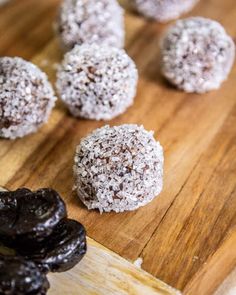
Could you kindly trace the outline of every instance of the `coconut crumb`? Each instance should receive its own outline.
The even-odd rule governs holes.
[[[50,64],[49,63],[48,59],[43,59],[40,64],[41,67],[46,67]]]
[[[193,256],[193,261],[195,261],[199,260],[199,256]]]
[[[60,67],[60,64],[58,63],[53,63],[52,65],[52,69],[58,71]]]
[[[141,268],[143,263],[143,259],[140,257],[138,257],[133,263],[136,267]]]

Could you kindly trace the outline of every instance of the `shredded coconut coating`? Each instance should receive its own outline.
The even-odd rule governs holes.
[[[94,130],[92,133],[82,140],[79,146],[77,146],[74,166],[75,188],[79,197],[89,210],[97,208],[101,213],[113,211],[117,212],[130,211],[145,205],[161,192],[163,184],[163,164],[164,160],[162,146],[153,138],[153,132],[146,131],[143,126],[139,126],[131,124],[127,124],[113,127],[107,126]]]
[[[163,41],[162,48],[162,70],[163,74],[170,82],[178,87],[178,88],[190,93],[194,92],[199,93],[204,93],[211,90],[219,88],[223,81],[227,79],[233,64],[235,56],[235,46],[233,41],[230,36],[227,35],[223,27],[218,22],[200,17],[193,17],[183,20],[177,21],[168,31]]]
[[[148,18],[153,19],[159,22],[166,22],[177,18],[181,15],[190,11],[193,7],[199,0],[131,0],[134,7],[138,12]]]
[[[103,43],[112,46],[123,48],[124,44],[124,12],[116,0],[64,0],[62,3],[56,27],[63,46],[66,50],[72,49],[76,44],[80,45],[84,43],[95,43],[99,44]]]
[[[14,139],[18,137],[22,137],[37,130],[42,124],[46,122],[55,103],[56,98],[51,85],[48,81],[46,74],[44,73],[37,67],[31,63],[17,57],[13,58],[8,57],[0,58],[0,137]]]
[[[72,114],[77,117],[81,117],[89,119],[102,120],[109,120],[123,113],[133,102],[136,92],[138,76],[137,70],[135,64],[123,49],[112,47],[105,45],[89,44],[84,44],[76,47],[72,51],[67,53],[57,75],[58,80],[56,84],[58,92]]]

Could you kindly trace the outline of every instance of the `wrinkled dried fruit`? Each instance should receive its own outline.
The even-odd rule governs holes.
[[[14,257],[4,256],[0,255],[0,294],[15,295],[45,295],[49,287],[49,283],[46,277],[33,262],[27,261],[22,258],[18,257]]]
[[[41,269],[45,271],[60,272],[67,271],[73,267],[82,259],[86,252],[86,233],[84,228],[82,224],[74,220],[69,219],[65,219],[60,222],[55,228],[52,234],[47,238],[41,242],[36,245],[31,246],[27,245],[18,249],[19,254],[30,260],[32,260],[41,267]]]
[[[0,235],[6,238],[19,240],[21,241],[34,239],[38,241],[50,235],[55,227],[61,220],[67,216],[65,204],[58,194],[58,193],[51,189],[41,189],[34,192],[24,188],[11,192],[0,192]]]

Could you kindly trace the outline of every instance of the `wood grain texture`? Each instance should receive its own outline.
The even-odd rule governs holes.
[[[228,80],[219,91],[214,91],[204,95],[185,94],[169,86],[160,75],[159,58],[159,40],[167,26],[145,21],[142,17],[126,12],[127,39],[126,46],[128,52],[138,66],[140,77],[138,92],[134,105],[123,115],[113,120],[108,124],[136,123],[144,125],[146,129],[154,130],[157,138],[162,143],[165,153],[165,183],[163,193],[150,204],[134,212],[101,215],[95,211],[89,212],[72,193],[71,189],[73,184],[72,166],[75,147],[83,136],[95,128],[102,126],[105,122],[98,122],[73,119],[59,101],[48,123],[38,133],[13,142],[5,140],[0,140],[0,169],[1,185],[5,185],[12,189],[22,186],[34,187],[51,186],[60,192],[68,204],[70,216],[79,220],[86,225],[89,236],[101,244],[130,260],[134,260],[141,256],[144,260],[143,266],[145,270],[173,286],[185,291],[186,294],[207,295],[211,293],[231,270],[236,262],[235,244],[236,208],[236,87],[236,69],[235,65]],[[50,75],[51,82],[55,79],[55,64],[60,61],[62,54],[54,37],[51,27],[59,1],[15,0],[0,11],[0,27],[1,39],[0,55],[19,55],[32,60]],[[202,0],[189,15],[199,15],[215,19],[221,22],[232,37],[236,38],[236,0]],[[37,1],[37,9],[32,9]]]
[[[180,292],[170,287],[132,264],[114,253],[110,251],[91,239],[88,239],[88,250],[87,254],[80,264],[75,267],[74,269],[63,274],[53,274],[49,275],[49,280],[52,286],[49,295],[67,294],[74,295],[125,295],[142,295],[146,294],[151,295],[180,295]]]

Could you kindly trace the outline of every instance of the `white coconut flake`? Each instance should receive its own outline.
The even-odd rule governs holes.
[[[17,57],[16,58],[4,57],[0,59],[0,137],[14,139],[18,137],[22,137],[30,133],[37,131],[39,127],[47,121],[55,102],[56,98],[51,85],[48,81],[46,74],[44,73],[37,67],[31,63]]]
[[[122,9],[116,0],[64,0],[62,3],[56,27],[63,46],[66,50],[72,49],[76,44],[91,43],[95,43],[99,44],[104,43],[111,46],[122,48],[124,45],[124,14]]]
[[[52,65],[52,69],[57,71],[60,67],[60,64],[58,63],[53,63]]]
[[[86,206],[90,209],[97,209],[101,212],[108,212],[112,211],[119,212],[134,210],[150,202],[161,192],[163,184],[163,164],[164,160],[162,147],[154,138],[151,132],[146,131],[143,126],[131,124],[111,127],[107,125],[94,131],[80,142],[76,149],[76,153],[74,163],[75,188],[79,197]],[[119,159],[114,162],[114,158]]]
[[[131,0],[132,3],[135,9],[141,14],[148,18],[150,18],[160,22],[166,22],[177,18],[181,15],[191,10],[193,7],[199,0],[144,0]]]
[[[231,37],[227,35],[223,27],[218,22],[200,17],[193,17],[177,21],[167,32],[163,40],[162,47],[162,71],[164,76],[173,84],[184,91],[189,92],[204,93],[213,89],[217,89],[221,86],[222,82],[226,80],[232,67],[235,56],[235,46]]]
[[[143,263],[143,259],[140,257],[138,257],[133,263],[136,267],[141,268]]]
[[[43,59],[40,64],[41,67],[47,67],[49,64],[49,60],[47,59]]]
[[[87,44],[75,47],[72,51],[66,54],[61,66],[58,71],[56,84],[58,92],[72,114],[76,117],[81,117],[89,119],[102,120],[109,120],[123,113],[128,107],[132,105],[136,92],[138,76],[137,70],[134,63],[124,50],[105,45]]]

